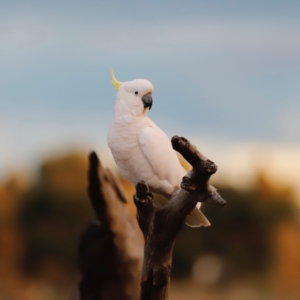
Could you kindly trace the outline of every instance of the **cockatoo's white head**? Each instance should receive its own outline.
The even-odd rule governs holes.
[[[124,116],[137,116],[146,115],[148,109],[151,109],[152,103],[152,95],[154,90],[152,83],[147,80],[143,79],[138,79],[131,81],[125,82],[121,82],[117,81],[114,75],[113,70],[111,70],[112,83],[115,87],[117,89],[117,93],[115,107],[115,113],[120,114]]]

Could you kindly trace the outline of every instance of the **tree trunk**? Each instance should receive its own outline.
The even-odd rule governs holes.
[[[83,234],[79,246],[79,262],[82,279],[79,286],[81,300],[110,300],[114,299],[135,300],[140,299],[140,288],[141,272],[143,256],[143,240],[137,223],[131,215],[127,207],[126,198],[120,185],[109,169],[104,169],[101,165],[96,154],[92,153],[89,158],[88,191],[90,200],[96,214],[97,220],[91,224]]]

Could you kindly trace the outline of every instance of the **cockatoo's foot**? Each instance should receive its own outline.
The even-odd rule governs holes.
[[[217,167],[214,162],[208,159],[202,162],[204,168],[206,168],[207,172],[212,173],[210,174],[214,174],[217,170]]]
[[[186,138],[182,137],[180,137],[181,140],[186,143],[190,143],[189,142]]]
[[[153,197],[153,196],[150,192],[148,187],[144,181],[140,181],[136,184],[135,189],[136,187],[136,192],[134,196],[134,202],[137,208],[137,219],[141,229],[145,238],[148,234],[149,225],[155,210],[155,208],[152,201]]]
[[[153,199],[154,198],[152,192],[151,194],[147,185],[146,185],[144,181],[139,181],[136,185],[136,192],[134,197],[135,201],[142,202],[148,201],[152,201]]]
[[[181,188],[189,192],[194,192],[196,189],[195,183],[193,181],[189,176],[185,176],[183,178],[182,177]]]

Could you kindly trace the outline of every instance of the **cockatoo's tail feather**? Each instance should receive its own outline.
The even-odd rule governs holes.
[[[190,214],[186,218],[186,224],[191,227],[199,227],[203,226],[205,227],[210,226],[210,223],[203,213],[202,213],[200,209],[201,203],[198,203],[197,205]]]
[[[120,82],[115,78],[113,68],[111,68],[110,73],[112,81],[112,85],[116,88],[117,91],[121,85],[121,82]]]

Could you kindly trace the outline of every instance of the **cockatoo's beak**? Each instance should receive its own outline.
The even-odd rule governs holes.
[[[153,101],[152,99],[152,95],[151,94],[147,94],[143,96],[142,99],[142,100],[144,104],[144,108],[145,108],[149,107],[149,111],[151,109]]]

